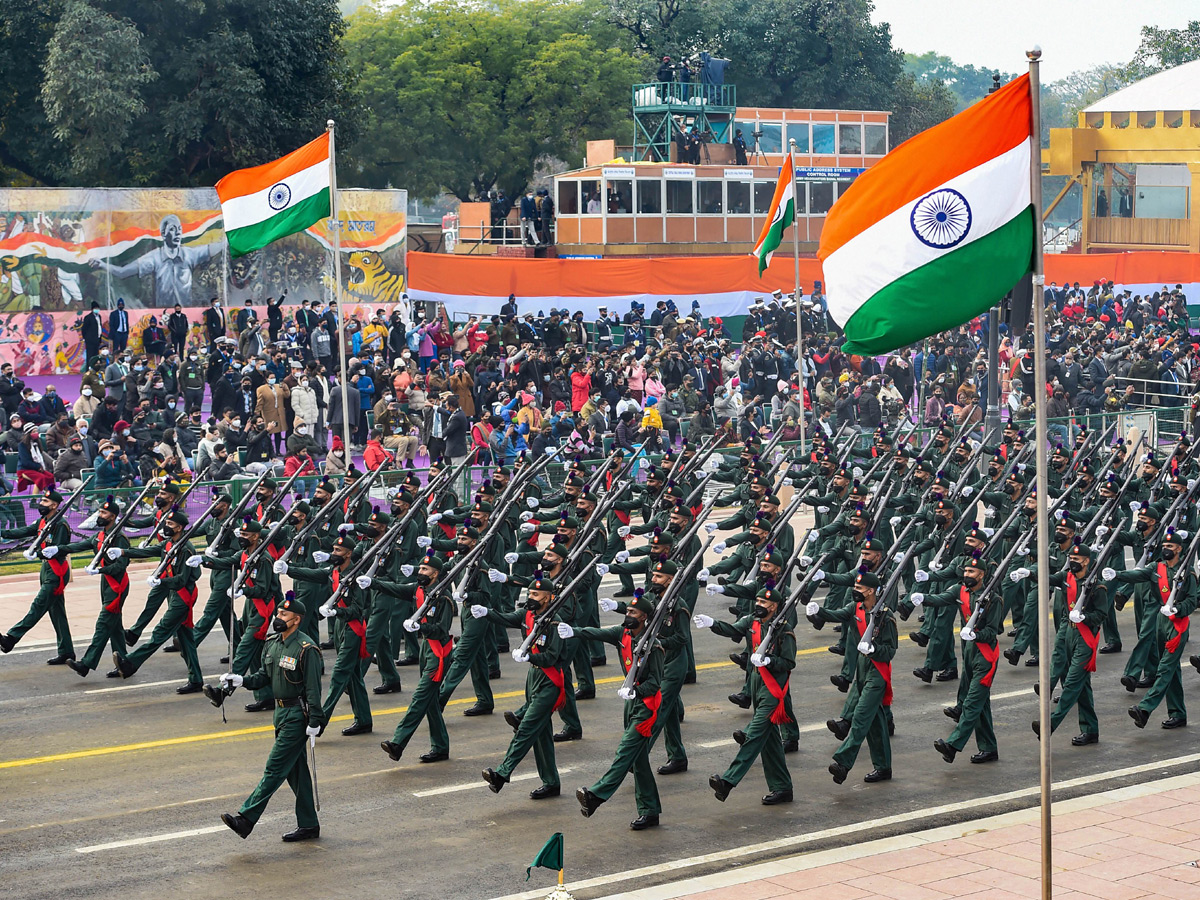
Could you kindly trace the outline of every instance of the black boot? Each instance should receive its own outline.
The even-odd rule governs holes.
[[[488,783],[490,790],[494,793],[498,794],[509,780],[501,776],[493,769],[489,767],[482,771],[482,777],[484,781]]]
[[[934,675],[933,671],[926,667],[921,667],[913,670],[912,674],[926,684],[932,683]]]
[[[947,763],[953,763],[953,762],[958,751],[943,739],[939,739],[934,741],[934,747],[942,756]]]
[[[584,817],[590,817],[599,807],[604,801],[591,792],[588,788],[580,788],[576,791],[576,796],[581,808],[581,812]]]
[[[318,839],[320,835],[320,829],[318,825],[313,827],[299,827],[291,832],[285,833],[282,837],[282,841],[287,842],[298,842]]]
[[[222,822],[226,825],[243,839],[247,839],[253,828],[253,824],[240,814],[233,814],[225,813],[221,815]]]
[[[710,776],[709,785],[714,792],[715,798],[722,802],[725,801],[735,786],[718,775],[714,774]]]

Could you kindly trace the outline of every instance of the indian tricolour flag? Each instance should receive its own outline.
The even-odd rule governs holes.
[[[221,205],[230,254],[235,257],[249,253],[287,235],[302,231],[331,215],[330,137],[327,133],[289,154],[264,165],[232,172],[217,182],[216,189]]]
[[[759,275],[767,268],[774,252],[781,243],[784,231],[793,223],[795,216],[795,199],[794,188],[795,170],[792,155],[789,153],[782,167],[764,228],[751,254],[758,259]]]
[[[1021,277],[1031,271],[1035,230],[1031,200],[1031,146],[1031,118],[1030,79],[1025,74],[952,118],[906,141],[858,178],[831,208],[822,231],[818,254],[822,262],[829,313],[845,332],[847,353],[881,354],[969,321],[1001,300]]]

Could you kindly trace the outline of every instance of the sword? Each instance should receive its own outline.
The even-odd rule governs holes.
[[[320,811],[321,806],[319,796],[317,769],[315,750],[316,737],[309,737],[308,741],[309,747],[309,764],[314,796],[314,802],[316,811]]]

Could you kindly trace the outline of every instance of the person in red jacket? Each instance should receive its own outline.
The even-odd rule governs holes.
[[[364,464],[369,471],[373,471],[382,465],[392,461],[393,455],[381,445],[382,432],[377,428],[371,430],[364,452]]]

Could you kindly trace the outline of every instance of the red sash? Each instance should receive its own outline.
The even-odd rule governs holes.
[[[438,660],[438,667],[432,678],[433,683],[440,683],[444,677],[446,665],[446,661],[449,657],[453,649],[453,637],[444,642],[438,641],[431,638],[426,639],[429,648]],[[424,604],[424,589],[418,586],[415,596],[415,600],[417,608]],[[427,622],[427,617],[422,616],[421,623]]]
[[[123,572],[120,579],[105,573],[104,577],[109,588],[114,594],[114,599],[103,607],[104,611],[115,613],[120,612],[127,596],[130,583],[127,571]],[[101,569],[107,564],[107,557],[103,555],[105,532],[101,530],[97,536],[97,554],[101,556]]]
[[[614,509],[613,512],[618,521],[623,525],[628,526],[631,520],[631,513]],[[613,472],[610,469],[605,476],[605,482],[606,492],[611,491],[612,487]],[[627,541],[628,537],[621,539]]]
[[[347,625],[352,632],[359,637],[360,642],[358,655],[360,659],[365,659],[370,655],[367,649],[366,634],[366,622],[360,619],[348,620]]]
[[[565,691],[565,673],[560,667],[543,667],[542,671],[547,677],[558,689],[558,695],[552,711],[557,711],[565,705],[566,698]],[[525,630],[527,635],[532,632],[534,621],[534,614],[528,610],[525,614]],[[536,654],[540,652],[536,642],[531,649],[531,654]]]
[[[449,524],[439,521],[439,526],[447,538],[453,540],[456,535],[456,528],[451,524]]]
[[[867,621],[866,609],[860,604],[856,604],[856,624],[860,639],[865,636]]]
[[[61,560],[45,559],[44,562],[57,578],[58,582],[53,591],[54,595],[61,595],[65,592],[66,580],[70,571],[70,559],[66,558]],[[49,546],[46,535],[38,545],[38,550]],[[43,517],[38,522],[37,528],[40,533],[45,521]]]
[[[187,609],[187,616],[182,624],[189,629],[193,627],[193,610],[198,594],[198,586],[194,585],[189,588],[177,588],[176,593]],[[164,579],[174,577],[173,564],[168,564],[163,575]],[[170,540],[164,544],[163,557],[169,557],[173,544]]]
[[[637,733],[643,737],[650,737],[662,702],[662,695],[661,690],[649,697],[642,698],[642,702],[651,713],[650,717],[635,726]],[[633,661],[633,645],[631,633],[627,630],[622,633],[620,652],[620,660],[624,673],[627,675]]]
[[[970,593],[965,586],[961,586],[959,596],[960,610],[964,624],[970,620],[972,614]]]
[[[986,687],[991,687],[997,668],[998,659],[1000,654],[998,647],[998,643],[994,644],[989,644],[976,642],[975,647],[990,665],[989,671],[981,680],[981,684]]]
[[[1095,672],[1099,645],[1099,635],[1082,622],[1076,625],[1082,638],[1091,651],[1091,655],[1085,667],[1086,672]],[[1077,583],[1073,573],[1068,572],[1065,579],[1067,591],[1068,610],[1073,610],[1077,601]]]
[[[780,725],[789,723],[793,720],[787,715],[785,707],[785,699],[789,689],[790,677],[781,685],[772,673],[765,667],[758,667],[756,670],[762,679],[767,690],[776,701],[776,706],[769,719],[773,724]],[[757,651],[762,639],[761,622],[756,620],[752,623],[751,634],[751,644],[752,652]]]
[[[1177,617],[1173,616],[1170,620],[1176,634],[1164,644],[1167,652],[1174,654],[1179,649],[1182,639],[1188,633],[1190,618],[1186,617]],[[1162,605],[1166,604],[1170,595],[1170,581],[1165,564],[1160,562],[1157,566],[1158,584]]]
[[[885,690],[882,705],[889,708],[892,704],[893,696],[891,674],[891,663],[882,663],[875,660],[870,660],[885,682]],[[856,623],[860,638],[865,636],[867,622],[866,611],[859,603],[856,607]]]
[[[1001,443],[999,450],[1000,455],[1003,460],[1007,461],[1008,455],[1008,447],[1007,443]]]
[[[251,598],[254,607],[257,613],[262,617],[263,621],[254,634],[254,638],[261,641],[266,639],[271,620],[275,609],[275,602],[270,598]]]

